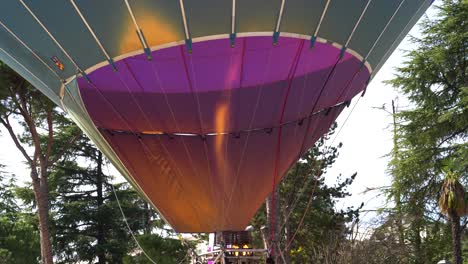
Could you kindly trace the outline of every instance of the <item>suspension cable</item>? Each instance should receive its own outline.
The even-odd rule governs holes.
[[[120,212],[128,230],[133,239],[137,245],[149,261],[154,264],[157,264],[146,252],[142,247],[131,229],[131,228],[124,213],[117,195],[117,192],[115,191],[114,184],[110,184],[111,186],[118,205]],[[106,163],[107,170],[109,175],[110,175],[110,172],[108,164]]]
[[[303,224],[305,217],[307,214],[310,208],[311,202],[312,202],[315,191],[319,177],[316,174],[315,182],[305,210],[297,227],[293,235],[286,245],[282,252],[285,252],[290,247],[296,236],[298,232],[301,228]],[[362,96],[360,96],[352,108],[350,112],[347,116],[345,120],[330,144],[329,145],[328,147],[331,147],[347,122],[349,118],[354,111]],[[287,217],[289,219],[291,213],[294,208],[292,208]],[[283,224],[283,228],[284,226],[286,224]],[[318,175],[318,170],[317,173]]]

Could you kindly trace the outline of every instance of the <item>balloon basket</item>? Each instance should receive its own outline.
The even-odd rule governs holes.
[[[250,231],[225,231],[223,232],[219,232],[214,235],[214,239],[210,238],[210,244],[207,251],[197,256],[197,258],[191,263],[198,264],[251,264],[264,263],[268,256],[268,250],[261,248],[252,248],[252,237]]]

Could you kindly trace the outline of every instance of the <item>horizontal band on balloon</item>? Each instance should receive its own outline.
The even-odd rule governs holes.
[[[255,128],[248,130],[244,130],[232,132],[224,131],[226,132],[215,132],[203,134],[190,133],[174,132],[152,131],[141,131],[119,130],[115,130],[103,128],[98,127],[99,130],[106,132],[112,135],[115,134],[129,134],[139,136],[167,136],[172,137],[176,136],[189,137],[198,137],[203,138],[206,136],[212,136],[231,135],[238,138],[242,134],[256,132],[263,132],[271,135],[273,129],[277,129],[281,127],[292,125],[296,125],[300,126],[304,124],[304,120],[305,122],[314,116],[322,114],[328,115],[331,110],[335,108],[339,108],[348,107],[351,101],[346,101],[348,102],[343,102],[328,108],[315,112],[308,116],[294,121],[290,121],[282,124],[270,127],[259,128]]]
[[[225,39],[230,40],[230,34],[219,34],[221,35],[216,35],[200,37],[192,39],[192,42],[194,46],[193,52],[196,53],[196,43],[212,40],[216,40]],[[237,39],[244,37],[252,37],[256,36],[261,37],[272,37],[275,32],[249,32],[245,33],[237,33],[236,35]],[[179,40],[181,41],[172,42],[154,46],[150,47],[151,52],[176,46],[185,45],[185,40]],[[140,50],[136,50],[131,52],[120,55],[111,59],[115,62],[131,57],[141,55],[145,56],[144,51]],[[280,35],[279,41],[281,41],[281,37],[295,38],[308,40],[312,39],[310,35],[296,34],[298,33],[281,32]],[[105,60],[86,69],[84,72],[88,74],[98,69],[109,65],[109,61]],[[337,43],[318,36],[315,40],[318,43],[326,43],[334,46],[339,49],[343,49],[343,44]],[[350,53],[359,60],[363,62],[364,56],[360,54],[354,50],[347,47],[346,52]],[[373,68],[368,61],[364,61],[365,65],[369,72],[371,73]],[[72,80],[78,76],[72,76],[67,79],[67,83]],[[229,44],[230,47],[230,41]]]
[[[91,83],[82,77],[78,79],[81,96],[86,107],[97,127],[115,130],[144,131],[160,131],[193,134],[206,134],[210,132],[241,131],[278,125],[279,111],[288,86],[292,86],[287,99],[283,123],[293,122],[307,116],[312,113],[349,100],[355,95],[363,90],[370,74],[358,59],[347,53],[340,59],[340,49],[325,43],[317,43],[313,50],[306,48],[308,40],[282,37],[277,46],[271,45],[271,37],[246,37],[238,39],[239,44],[232,48],[228,45],[224,45],[228,39],[197,42],[199,52],[189,55],[183,45],[152,52],[153,61],[148,61],[144,55],[129,58],[116,62],[118,71],[114,71],[110,65],[90,73]],[[290,76],[292,64],[302,42],[304,42],[295,72]],[[252,124],[250,120],[255,111],[255,119]],[[332,72],[330,80],[326,82],[327,76]]]
[[[222,230],[243,230],[270,190],[273,175],[278,183],[291,165],[325,133],[348,102],[365,88],[370,73],[360,60],[347,52],[340,58],[341,49],[327,43],[316,43],[313,49],[308,49],[309,39],[280,37],[278,45],[273,46],[271,36],[258,37],[239,37],[234,48],[230,48],[228,39],[212,40],[196,43],[193,54],[188,54],[184,45],[153,51],[151,62],[142,55],[127,58],[116,62],[118,71],[113,71],[110,65],[89,73],[91,82],[79,77],[77,81],[83,102],[94,124],[128,170],[137,184],[177,231],[184,232],[210,232]],[[132,133],[108,133],[113,130],[122,131],[176,132],[201,135],[197,136],[182,136],[136,135]],[[208,132],[249,131],[256,128],[265,128],[263,132],[248,133],[244,136],[229,135],[207,136]],[[281,129],[276,128],[284,109]],[[278,144],[281,152],[275,155]],[[298,125],[305,116],[304,125]],[[278,164],[276,174],[272,169]]]

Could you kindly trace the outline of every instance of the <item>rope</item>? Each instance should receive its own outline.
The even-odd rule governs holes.
[[[283,229],[289,220],[289,219],[303,194],[305,193],[305,190],[312,180],[313,179],[315,179],[314,184],[315,185],[317,184],[318,178],[319,177],[310,177],[306,183],[304,185],[303,192],[302,190],[294,201],[291,208],[288,213],[284,220],[284,222],[280,229],[280,230],[284,230]],[[297,174],[297,172],[295,175],[296,178]]]
[[[363,96],[359,96],[359,97],[356,102],[353,106],[350,112],[347,116],[343,123],[343,124],[338,131],[330,144],[330,146],[332,146],[338,136],[347,122],[349,118],[354,111],[357,105],[360,101],[362,97]]]
[[[272,242],[271,255],[274,256],[275,246],[274,248],[275,234],[275,194],[276,180],[278,172],[278,161],[280,156],[281,140],[281,135],[282,129],[281,125],[278,132],[276,151],[276,155],[275,159],[273,175],[272,190],[271,194],[272,196],[272,208],[271,210],[272,214],[270,226],[270,239]],[[281,114],[278,121],[279,125],[283,122],[285,112],[290,91],[292,86],[292,82],[297,69],[298,64],[300,59],[300,55],[302,51],[304,44],[304,39],[300,43],[296,52],[296,55],[292,63],[289,76],[288,77],[288,86],[283,102]]]
[[[297,227],[293,235],[286,245],[286,246],[283,251],[284,253],[290,247],[296,236],[298,232],[302,226],[305,218],[309,210],[317,184],[319,178],[316,176],[314,185],[305,210]],[[360,96],[352,108],[350,112],[347,116],[345,120],[330,144],[329,143],[329,147],[332,146],[338,136],[349,119],[349,118],[354,111],[362,96]],[[294,208],[292,208],[289,214],[288,214],[286,222],[289,218]],[[283,224],[283,228],[284,226],[286,224]],[[315,174],[318,174],[318,170],[317,173]]]
[[[296,229],[293,235],[286,245],[286,246],[282,252],[285,252],[290,246],[294,240],[304,221],[305,217],[307,214],[314,196],[319,177],[316,175],[314,184],[312,190],[311,194],[310,194],[306,208]],[[316,171],[316,174],[318,174],[318,168]]]
[[[111,186],[118,205],[120,211],[123,219],[126,225],[129,232],[137,245],[146,257],[151,263],[156,264],[156,263],[146,252],[142,247],[132,231],[130,226],[124,213],[119,200],[113,184],[110,184]],[[110,175],[110,171],[107,162],[106,164],[107,170],[109,175]]]

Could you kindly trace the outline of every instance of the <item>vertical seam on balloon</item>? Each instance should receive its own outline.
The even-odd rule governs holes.
[[[278,12],[276,24],[274,29],[273,38],[273,44],[276,45],[280,34],[280,32],[279,32],[282,19],[285,3],[286,0],[282,0],[280,8]]]
[[[316,106],[319,101],[322,94],[326,87],[338,64],[341,60],[344,54],[346,47],[349,43],[352,38],[355,31],[359,24],[367,9],[369,5],[372,0],[368,0],[368,1],[361,14],[351,33],[350,34],[346,43],[343,47],[338,58],[331,71],[328,75],[325,81],[313,106],[312,111],[313,112]],[[307,127],[305,131],[304,138],[300,148],[298,156],[300,157],[303,150],[307,135],[307,133],[310,127],[311,117],[308,121],[308,123]]]
[[[229,201],[227,209],[228,211],[231,207],[233,194],[235,189],[236,189],[239,182],[239,177],[240,171],[245,155],[245,154],[250,137],[251,132],[250,130],[254,123],[261,97],[263,93],[263,89],[266,82],[266,79],[270,71],[271,58],[272,52],[272,48],[269,48],[267,60],[266,67],[264,74],[263,82],[259,86],[260,88],[257,96],[256,103],[252,116],[249,123],[249,130],[247,133],[246,140],[242,148],[241,158],[240,158],[238,166],[236,171],[235,178],[235,183],[231,189]],[[246,49],[246,40],[244,37],[244,42],[243,53]],[[243,54],[243,62],[244,60],[245,52]],[[241,77],[243,72],[241,69]],[[241,80],[242,82],[242,77]]]
[[[143,33],[142,29],[139,26],[136,19],[132,9],[128,1],[129,0],[123,0],[126,5],[128,12],[132,20],[135,27],[138,38],[143,47],[144,52],[147,56],[148,59],[151,60],[151,52]]]
[[[184,31],[186,39],[190,39],[190,36],[188,28],[187,20],[183,0],[179,0],[179,3],[181,11],[182,18],[184,29]]]
[[[102,134],[100,130],[96,127],[85,106],[81,96],[81,92],[79,88],[78,81],[76,81],[76,87],[78,96],[81,103],[79,104],[71,94],[67,86],[65,89],[66,92],[76,105],[83,110],[83,111],[87,116],[90,121],[91,126],[99,135],[103,140],[103,144],[110,150],[120,163],[120,165],[130,179],[129,179],[133,184],[132,186],[137,189],[138,193],[142,194],[145,198],[159,214],[162,219],[170,226],[172,225],[167,220],[164,214],[159,213],[161,210],[157,208],[151,200],[147,195],[141,188],[141,187],[137,185],[135,180],[130,172],[125,166],[119,157],[115,152],[107,141],[107,140]],[[125,175],[124,178],[128,178]]]
[[[392,53],[393,52],[392,48],[400,37],[406,30],[409,25],[410,25],[412,20],[418,15],[421,9],[426,3],[430,1],[431,0],[426,1],[423,1],[423,2],[418,9],[414,14],[408,21],[408,22],[401,32],[400,33],[397,38],[395,38],[392,44],[388,50],[386,51],[384,55],[374,69],[375,69],[374,72],[380,68],[382,64],[383,60],[392,49]],[[374,75],[371,75],[371,79],[372,79]]]
[[[211,182],[213,184],[214,177],[209,156],[207,141],[205,137],[205,132],[203,128],[203,121],[198,94],[194,89],[194,85],[196,85],[196,78],[195,73],[193,67],[193,62],[190,58],[191,69],[193,77],[193,84],[192,83],[192,79],[190,78],[190,74],[188,70],[187,63],[187,59],[181,45],[180,48],[180,52],[183,60],[186,76],[190,91],[195,102],[197,106],[199,124],[203,142],[205,158],[206,158],[209,172],[209,177]],[[213,187],[215,187],[211,184],[211,187],[213,198],[219,198]]]
[[[378,37],[375,41],[365,57],[364,58],[364,59],[366,62],[368,58],[373,51],[375,47],[380,40],[381,38],[396,15],[405,1],[406,0],[401,0],[401,1],[397,8],[387,23],[383,29],[380,33]]]
[[[185,38],[186,47],[189,53],[193,52],[192,51],[192,42],[191,35],[189,29],[187,18],[186,14],[183,0],[179,0],[179,2],[181,13],[183,25],[184,26]]]
[[[168,99],[167,94],[162,84],[158,73],[156,68],[155,70],[155,66],[153,62],[150,62],[151,64],[152,71],[162,91],[167,106],[171,114],[171,116],[175,125],[177,130],[181,131],[176,118],[173,110]],[[188,158],[193,171],[197,177],[201,174],[197,171],[192,158],[185,142],[185,139],[182,137],[181,139],[183,146]]]
[[[38,60],[45,66],[63,83],[64,81],[55,70],[52,69],[40,56],[36,53],[25,43],[12,31],[0,20],[0,25],[11,35],[23,46]]]
[[[307,82],[310,74],[310,72],[305,74],[304,82],[303,83],[302,90],[300,98],[300,102],[298,105],[298,109],[296,113],[296,116],[300,117],[300,113],[304,100],[304,92],[307,86]],[[300,126],[299,123],[295,128],[294,136],[296,137],[299,127],[302,126],[302,123],[305,118],[308,118],[306,117],[299,122],[301,122]],[[307,70],[309,68],[311,63],[314,60],[307,60],[306,67]],[[307,55],[304,56],[307,57]]]
[[[226,170],[227,164],[227,159],[229,142],[230,138],[229,134],[228,134],[224,136],[226,137],[226,139],[224,155],[224,165],[223,172],[225,175],[224,174],[223,191],[226,186],[226,182],[227,168]],[[230,109],[231,105],[231,100],[232,94],[234,87],[229,87],[228,90],[228,106]],[[223,196],[223,209],[222,207],[224,217],[225,217],[224,221],[227,222],[227,214],[225,213],[226,209],[226,201]],[[233,64],[234,63],[232,63],[234,55],[233,57],[234,50],[229,50],[230,54],[229,63],[229,68],[231,68]],[[229,128],[228,128],[224,130],[230,131],[231,129],[231,124],[232,123],[228,122]],[[231,113],[228,114],[231,115]],[[230,120],[230,119],[231,118],[227,119]],[[223,225],[226,226],[226,225],[227,224]]]
[[[331,0],[327,0],[326,4],[325,5],[324,10],[322,12],[319,22],[315,31],[313,35],[313,37],[316,37],[317,36],[322,23],[327,11]]]
[[[134,25],[137,30],[141,29],[140,28],[137,22],[131,7],[128,1],[129,0],[124,0],[125,5],[126,4],[128,12],[129,12],[129,16],[130,15]]]
[[[121,75],[120,72],[115,72],[115,73],[120,81],[126,88],[130,95],[130,96],[136,105],[146,121],[146,122],[150,127],[151,129],[155,130],[151,122],[138,102],[131,91],[130,88]],[[171,168],[171,172],[173,169],[175,174],[176,173],[178,172],[181,177],[183,175],[182,174],[179,167],[174,165],[177,165],[172,155],[162,142],[161,138],[159,137],[158,136],[159,142],[167,154],[169,159],[171,160],[173,165],[172,167],[174,166],[175,168]],[[143,87],[141,86],[132,73],[127,64],[125,60],[124,59],[124,64],[127,69],[130,73],[132,77],[135,81],[142,91],[144,91]],[[179,186],[179,191],[184,192],[184,189],[178,179],[174,179],[174,183]],[[149,147],[148,147],[144,144],[142,144],[153,157],[157,158],[157,157]],[[191,201],[190,205],[195,209],[195,205]],[[200,216],[197,215],[198,219],[199,220],[200,220]],[[148,165],[152,162],[148,161]],[[170,164],[169,160],[168,163]]]
[[[132,131],[132,133],[136,138],[136,139],[142,147],[144,150],[144,145],[143,143],[135,132],[133,132],[133,131],[129,125],[127,120],[117,111],[115,107],[101,92],[92,82],[89,82],[89,85],[93,87],[102,98],[110,107],[115,114],[116,112],[117,117],[122,120],[125,125],[130,130],[128,131]],[[156,206],[155,208],[157,208]]]
[[[280,154],[281,141],[281,137],[282,127],[280,126],[279,125],[276,149],[274,164],[273,176],[272,191],[271,196],[272,194],[272,220],[270,224],[270,238],[273,244],[274,244],[275,220],[275,204],[274,206],[275,200],[275,196],[274,194],[276,185],[276,181],[278,174],[278,162]],[[284,115],[286,109],[287,103],[293,80],[295,74],[299,63],[300,57],[304,44],[305,40],[302,40],[299,45],[294,59],[292,64],[288,78],[288,86],[284,98],[279,119],[278,124],[281,125],[282,121],[283,121]],[[273,256],[274,254],[274,245],[271,249]]]
[[[236,22],[235,24],[236,20],[236,0],[232,0],[232,5],[231,22],[231,34],[235,34],[236,30],[235,31]]]
[[[236,0],[232,0],[231,15],[231,32],[229,36],[230,40],[231,47],[234,47],[235,43],[236,33]]]
[[[239,75],[239,95],[236,109],[237,109],[236,113],[239,113],[240,109],[241,100],[240,99],[240,91],[241,91],[244,72],[243,68],[244,66],[245,59],[246,43],[246,39],[245,36],[242,40],[242,46],[241,61]],[[237,179],[240,166],[242,162],[243,157],[244,153],[244,148],[243,150],[236,170],[235,177],[235,182],[233,185],[229,194],[227,209],[229,210],[232,199],[233,191],[235,187],[237,184]],[[236,128],[239,122],[238,123],[237,121],[235,126]],[[247,135],[247,139],[248,141],[248,137]],[[237,118],[236,121],[238,120]]]
[[[157,69],[153,68],[155,67],[153,63],[151,63],[152,65],[153,74],[154,74],[156,79],[162,90],[165,101],[168,108],[171,114],[171,116],[175,125],[177,130],[181,131],[176,118],[173,110],[171,106],[166,93],[161,83],[159,75],[157,72]],[[188,158],[189,158],[192,167],[195,174],[199,175],[198,171],[195,168],[194,164],[193,159],[192,159],[186,144],[184,138],[182,138],[182,142]]]
[[[278,16],[277,23],[275,29],[276,32],[279,32],[281,23],[284,10],[285,2],[287,0],[282,0]]]
[[[314,103],[310,113],[314,113],[313,112],[316,106],[319,101],[322,94],[325,89],[328,82],[330,78],[338,64],[341,59],[341,56],[338,56],[338,58],[336,62],[329,73],[328,74],[322,87]],[[312,118],[311,116],[308,120],[307,125],[301,145],[300,150],[299,148],[298,158],[300,158],[302,154],[304,147],[305,142],[309,131]]]
[[[345,98],[348,93],[348,90],[353,82],[354,82],[355,78],[362,70],[363,69],[362,64],[361,65],[354,73],[351,79],[346,83],[345,87],[341,92],[339,96],[335,102],[335,105],[342,98],[343,94],[345,94]],[[350,99],[352,99],[351,97]]]
[[[79,16],[82,21],[94,39],[104,55],[108,60],[114,69],[116,69],[112,59],[97,36],[92,28],[80,10],[76,4],[74,0],[70,0],[70,2]]]
[[[372,52],[378,42],[383,35],[383,34],[386,30],[392,21],[395,16],[398,12],[405,1],[406,0],[402,0],[396,9],[393,14],[388,21],[373,44],[371,48],[368,52],[366,56],[364,57],[363,62],[366,61],[369,56]],[[364,67],[360,67],[354,74],[352,78],[347,84],[345,89],[343,90],[338,98],[338,102],[343,95],[349,88],[354,81],[355,78],[359,73],[362,69]],[[369,72],[369,76],[371,73],[372,72]]]
[[[23,0],[18,0],[29,13],[36,21],[46,33],[65,55],[80,72],[84,75],[86,75],[82,69],[78,65],[75,61],[68,53],[47,28],[28,6],[26,4]]]
[[[21,67],[26,71],[33,77],[40,82],[43,86],[51,91],[55,94],[51,88],[40,79],[34,74],[29,70],[21,63],[15,58],[10,54],[2,48],[0,48],[0,50],[13,60]]]
[[[366,12],[369,6],[372,1],[373,0],[368,0],[365,6],[358,19],[358,20],[354,26],[353,29],[350,34],[345,44],[344,45],[345,49],[347,47],[360,23]]]

